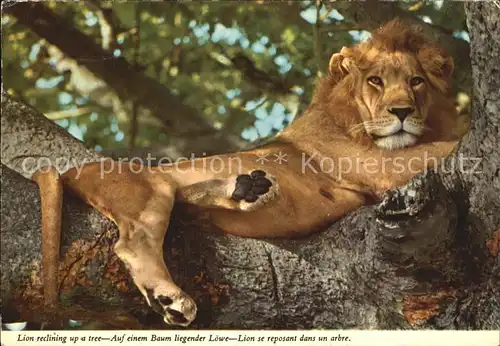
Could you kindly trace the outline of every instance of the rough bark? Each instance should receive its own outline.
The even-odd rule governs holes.
[[[498,252],[500,244],[500,86],[500,69],[497,62],[500,57],[500,8],[497,2],[476,2],[465,4],[468,25],[471,37],[471,58],[473,82],[473,97],[472,129],[462,142],[457,155],[467,158],[480,157],[479,174],[462,174],[461,179],[468,197],[465,201],[460,201],[464,212],[461,217],[465,230],[463,237],[466,242],[468,269],[473,281],[466,291],[466,298],[461,302],[458,327],[466,328],[500,328],[500,256]]]
[[[199,230],[211,227],[201,222],[191,221],[186,213],[175,213],[176,220],[169,229],[165,257],[176,281],[199,302],[199,315],[192,328],[379,328],[498,329],[500,325],[500,258],[498,254],[500,226],[499,135],[500,104],[497,60],[500,53],[499,12],[494,3],[478,2],[466,5],[472,41],[472,61],[474,76],[474,114],[472,132],[466,137],[450,160],[462,157],[481,157],[481,175],[475,175],[455,168],[451,172],[429,173],[417,177],[404,187],[388,192],[380,205],[360,208],[322,232],[305,239],[276,241],[245,239]],[[71,249],[85,259],[78,262],[78,271],[67,276],[74,279],[73,286],[62,290],[76,304],[83,304],[88,310],[95,309],[88,301],[97,301],[109,311],[117,307],[138,318],[143,326],[159,326],[136,311],[141,311],[138,295],[108,251],[114,239],[112,230],[104,233],[95,249],[91,251],[72,245],[64,255],[63,264],[71,254]],[[37,243],[26,241],[26,233],[11,231],[13,222],[4,224],[4,213],[12,220],[20,220],[24,210],[35,215],[30,218],[36,220],[38,200],[34,197],[21,199],[11,195],[33,188],[32,184],[4,168],[2,174],[2,202],[11,200],[13,204],[2,203],[2,232],[11,232],[9,237],[2,236],[2,249],[17,246],[17,251],[7,259],[2,257],[2,274],[8,272],[10,281],[20,282],[24,273],[12,269],[29,253],[38,253]],[[72,216],[67,213],[74,208],[69,202],[63,233],[67,234],[90,216]],[[84,233],[74,235],[93,242],[104,229],[94,226],[81,228]],[[26,154],[44,143],[17,142],[17,150]],[[2,102],[2,127],[5,115],[20,106],[7,99]],[[25,289],[24,294],[14,293],[18,303],[35,296]],[[27,108],[8,118],[22,122]],[[61,147],[49,148],[55,157],[63,153]],[[87,301],[75,298],[75,286],[81,296],[90,297]],[[118,291],[120,299],[109,299],[107,294]],[[2,141],[10,141],[13,133],[2,134]],[[2,149],[2,161],[15,155],[14,150],[5,156]],[[8,295],[2,286],[3,305]],[[98,225],[104,220],[97,215],[95,221]],[[30,231],[37,232],[37,225]],[[63,242],[68,247],[68,238]]]
[[[46,157],[48,161],[55,165],[61,174],[70,168],[80,164],[99,160],[99,155],[88,149],[64,130],[29,106],[14,100],[8,95],[2,92],[1,139],[0,155],[2,163],[29,179],[39,163],[48,162],[41,157]]]

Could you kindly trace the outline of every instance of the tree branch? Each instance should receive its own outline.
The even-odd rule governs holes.
[[[216,55],[215,60],[219,63],[225,66],[231,66],[229,61],[233,62],[232,66],[239,70],[248,82],[257,89],[265,91],[270,94],[276,94],[279,96],[287,96],[291,94],[291,82],[278,76],[272,76],[267,71],[263,71],[257,68],[252,60],[242,52],[233,55],[229,54],[223,46],[217,42],[213,44],[221,53],[207,52],[207,54],[213,57]],[[277,15],[287,14],[281,18],[286,22],[304,27],[307,22],[300,16],[301,9],[300,4],[293,3],[281,4],[270,3],[265,5],[276,10],[276,8],[285,7],[282,11],[276,11]],[[190,19],[196,19],[196,15],[184,4],[179,3],[175,5]],[[269,33],[270,37],[275,33]],[[274,37],[279,41],[280,37]],[[211,24],[213,28],[214,23]]]
[[[90,8],[96,12],[99,22],[101,32],[102,48],[105,50],[113,51],[117,46],[116,37],[117,33],[125,31],[116,24],[113,18],[113,10],[109,7],[104,7],[100,0],[88,0],[84,2],[90,7]]]
[[[229,58],[235,68],[241,71],[245,78],[247,80],[258,89],[272,94],[287,95],[291,93],[291,87],[286,80],[284,80],[278,76],[274,76],[271,74],[256,67],[253,61],[247,56],[241,52]]]
[[[316,12],[316,21],[314,24],[313,29],[314,51],[317,66],[318,76],[321,77],[324,71],[322,58],[323,54],[322,44],[321,37],[321,32],[322,20],[320,14],[321,8],[323,4],[322,0],[315,0]]]
[[[136,69],[139,67],[140,48],[141,40],[141,4],[139,1],[135,6],[135,23],[136,27],[135,36],[134,59],[133,64]],[[140,105],[137,100],[133,102],[132,111],[130,123],[130,128],[129,147],[133,149],[136,145],[136,138],[137,136],[139,123],[138,122],[138,116]]]

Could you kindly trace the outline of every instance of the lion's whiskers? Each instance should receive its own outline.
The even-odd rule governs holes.
[[[368,132],[382,128],[382,127],[372,120],[373,121],[364,121],[360,123],[356,124],[353,125],[348,131],[349,134],[356,134],[363,131],[364,130]]]
[[[351,127],[348,131],[349,134],[354,134],[360,132],[364,127],[364,123],[362,122],[357,124],[356,124],[352,126]]]

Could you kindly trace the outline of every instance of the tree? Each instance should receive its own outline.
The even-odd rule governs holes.
[[[181,219],[172,225],[167,242],[166,260],[177,282],[199,302],[200,314],[194,327],[283,328],[460,328],[488,329],[500,327],[500,258],[498,254],[500,239],[499,198],[500,192],[498,140],[499,91],[497,59],[500,54],[499,11],[494,3],[466,3],[467,24],[470,31],[474,101],[471,129],[447,163],[479,157],[481,175],[471,174],[457,166],[449,172],[429,173],[416,178],[405,187],[388,192],[381,205],[364,207],[350,214],[324,231],[306,239],[289,241],[262,241],[193,231],[206,226]],[[23,290],[13,289],[37,271],[31,261],[39,260],[38,217],[39,209],[35,185],[11,170],[26,174],[31,167],[21,166],[22,158],[49,153],[52,160],[62,156],[79,162],[98,159],[96,155],[35,111],[7,95],[2,96],[2,163],[8,167],[2,167],[2,303],[5,307],[10,292],[17,311],[24,315],[23,303],[36,303],[40,285],[36,274]],[[128,324],[138,319],[142,325],[159,326],[150,320],[123,270],[110,250],[117,231],[105,218],[65,195],[64,254],[61,272],[64,277],[63,298],[73,306],[82,306],[84,310],[70,313],[96,314],[96,301],[110,309],[113,304],[128,317]],[[390,216],[393,209],[418,211],[417,215],[394,218]]]

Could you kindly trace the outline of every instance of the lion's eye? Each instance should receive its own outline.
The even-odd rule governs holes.
[[[379,86],[383,86],[383,82],[381,78],[377,76],[371,76],[369,77],[368,77],[367,81],[371,84]]]
[[[416,86],[421,84],[424,83],[424,79],[421,77],[414,77],[412,78],[411,78],[410,82],[411,86]]]

